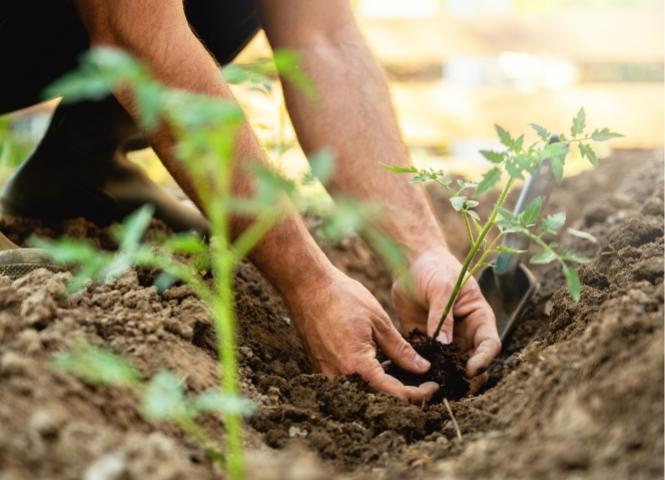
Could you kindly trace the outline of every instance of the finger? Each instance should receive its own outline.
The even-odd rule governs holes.
[[[469,389],[471,394],[476,394],[480,389],[487,381],[489,378],[488,372],[484,372],[470,379]]]
[[[405,340],[388,320],[375,328],[375,338],[378,345],[388,357],[398,366],[413,373],[420,374],[427,372],[431,366],[430,362],[420,356],[410,344]]]
[[[468,377],[472,378],[486,370],[501,350],[501,343],[496,332],[496,328],[491,329],[492,325],[482,325],[476,334],[476,338],[481,338],[480,342],[471,357],[468,361],[466,371]],[[488,330],[483,337],[483,330]]]
[[[433,334],[444,310],[447,303],[447,299],[434,302],[430,309],[427,322],[429,335]],[[451,311],[447,316],[437,337],[438,341],[443,344],[448,344],[452,342],[453,338],[453,331],[454,321],[452,313]]]
[[[381,392],[387,393],[401,399],[409,401],[413,403],[420,403],[427,402],[438,389],[438,384],[431,382],[426,382],[418,387],[406,386],[395,378],[385,373],[379,362],[375,359],[367,362],[358,369],[358,373],[368,382],[371,387]]]

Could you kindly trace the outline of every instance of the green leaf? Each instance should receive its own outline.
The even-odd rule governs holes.
[[[571,128],[571,137],[575,137],[583,133],[583,132],[586,127],[586,116],[584,108],[582,106],[574,118]]]
[[[568,228],[567,232],[572,235],[579,238],[589,241],[593,243],[597,243],[598,241],[595,236],[587,232],[586,232],[571,228]]]
[[[480,217],[475,210],[469,210],[468,209],[467,214],[475,220],[479,222],[480,221]]]
[[[141,126],[148,131],[152,131],[157,129],[163,103],[163,94],[161,86],[153,82],[140,83],[135,87],[134,94],[139,115],[138,116]]]
[[[466,196],[455,196],[450,199],[450,202],[454,210],[459,211],[461,211],[464,206],[466,200]]]
[[[183,389],[178,378],[170,372],[165,370],[161,370],[154,375],[143,392],[142,403],[143,410],[150,419],[163,420],[173,419],[187,414],[187,403]]]
[[[523,225],[528,226],[535,224],[539,217],[541,212],[542,206],[542,200],[540,196],[533,199],[530,203],[519,215],[520,220]]]
[[[565,261],[570,261],[581,264],[588,264],[592,262],[592,259],[589,258],[570,250],[566,250],[561,254],[561,258]]]
[[[533,256],[530,260],[530,263],[537,265],[548,264],[557,259],[557,255],[548,250],[544,250]]]
[[[549,233],[555,233],[562,227],[566,220],[566,212],[559,212],[554,214],[549,215],[543,220],[542,225],[545,231]]]
[[[89,382],[117,386],[136,386],[140,381],[140,375],[136,367],[112,352],[95,347],[87,343],[81,343],[68,352],[59,352],[54,355],[54,366],[71,372]]]
[[[579,150],[583,158],[587,158],[593,166],[598,166],[599,162],[595,152],[591,146],[587,144],[579,143]]]
[[[563,268],[564,273],[569,291],[571,296],[575,302],[579,302],[581,294],[581,285],[579,277],[575,269],[570,267],[566,265]]]
[[[508,148],[513,149],[514,145],[514,141],[509,132],[505,129],[497,124],[496,123],[495,128],[498,136],[502,144]]]
[[[312,175],[325,185],[331,177],[334,171],[335,163],[335,157],[331,150],[328,149],[324,149],[311,156],[309,160]]]
[[[551,136],[551,134],[548,130],[541,126],[535,123],[531,123],[530,126],[535,130],[538,135],[543,141],[548,142]]]
[[[470,210],[475,208],[480,204],[478,201],[472,200],[467,200],[465,203],[465,208]]]
[[[194,414],[207,413],[234,414],[248,416],[252,414],[256,408],[252,401],[245,397],[238,395],[233,395],[222,393],[219,389],[215,388],[206,391],[197,397],[191,404]]]
[[[414,166],[395,166],[382,163],[383,164],[380,164],[393,173],[399,173],[397,174],[406,173],[418,173],[418,169]]]
[[[357,233],[365,226],[365,213],[358,203],[349,198],[337,198],[332,209],[324,214],[323,223],[320,230],[323,237],[327,242],[334,243],[344,238]]]
[[[505,154],[503,153],[498,152],[490,150],[480,150],[480,154],[485,158],[492,163],[497,164],[499,164],[503,162],[505,158]]]
[[[526,252],[526,250],[516,249],[502,244],[495,248],[495,252],[502,254],[519,255]]]
[[[485,172],[482,179],[477,186],[474,194],[479,196],[494,188],[498,184],[501,179],[502,173],[500,168],[495,167]]]
[[[390,236],[381,232],[377,229],[370,226],[365,228],[365,236],[370,246],[380,257],[383,260],[384,264],[388,266],[392,272],[404,272],[408,266],[407,258],[403,248]]]
[[[601,142],[610,140],[616,138],[625,137],[622,134],[615,132],[610,131],[609,128],[605,128],[601,129],[596,129],[591,135],[592,140]]]
[[[315,85],[301,67],[302,60],[300,54],[291,50],[277,49],[273,51],[273,59],[277,70],[280,76],[290,82],[306,96],[309,100],[313,101],[318,100],[318,92]]]
[[[124,220],[122,225],[116,235],[120,245],[120,250],[134,250],[139,244],[152,219],[154,212],[154,206],[147,204],[142,207],[131,214]]]
[[[207,247],[204,241],[198,234],[190,232],[177,234],[168,238],[162,245],[167,250],[179,253],[188,254],[199,254],[207,252]]]

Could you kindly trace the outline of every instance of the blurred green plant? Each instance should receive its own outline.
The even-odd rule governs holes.
[[[142,396],[143,411],[150,418],[173,421],[206,449],[212,459],[222,464],[232,479],[245,477],[241,416],[251,410],[239,394],[233,290],[235,269],[257,243],[274,225],[292,212],[291,204],[302,205],[308,201],[299,194],[298,185],[267,166],[255,163],[244,165],[254,181],[254,195],[247,198],[234,198],[231,193],[235,136],[244,116],[235,103],[194,93],[165,88],[153,79],[143,65],[125,52],[107,47],[96,47],[83,56],[79,69],[66,75],[49,87],[45,93],[47,97],[62,96],[64,102],[101,98],[120,88],[133,92],[140,125],[149,132],[162,124],[167,124],[176,139],[175,153],[190,174],[210,226],[208,242],[195,233],[183,233],[151,241],[144,240],[153,215],[153,207],[146,205],[132,214],[112,231],[118,246],[115,252],[101,251],[89,242],[64,238],[56,240],[32,238],[31,245],[45,250],[53,260],[76,270],[68,288],[70,292],[79,290],[92,281],[103,282],[115,279],[133,267],[146,267],[161,270],[155,284],[161,292],[177,281],[187,284],[205,305],[213,321],[218,343],[220,388],[192,401],[188,400],[176,378],[169,372],[159,372],[147,383],[141,381],[136,369],[111,353],[84,346],[58,356],[55,363],[90,381],[131,387]],[[382,209],[345,199],[328,205],[322,231],[332,241],[361,230],[393,268],[398,269],[403,265],[403,256],[397,245],[372,225]],[[223,450],[211,440],[195,418],[202,412],[222,414],[226,433],[226,446]],[[277,69],[280,75],[306,91],[311,91],[294,55],[283,52],[276,56]],[[335,169],[332,152],[323,151],[310,158],[311,172],[304,182],[326,182]],[[235,82],[246,81],[262,89],[267,88],[262,71],[230,68]],[[230,220],[233,215],[255,218],[253,222],[236,240],[231,238]]]
[[[565,160],[572,145],[576,144],[582,156],[595,166],[599,163],[591,142],[602,142],[623,136],[606,128],[596,129],[587,134],[586,115],[582,107],[573,119],[569,136],[559,135],[557,141],[551,143],[552,134],[541,125],[531,124],[540,140],[530,145],[525,145],[525,136],[514,137],[505,129],[497,125],[496,130],[501,144],[506,148],[502,151],[484,150],[480,152],[493,166],[483,176],[479,182],[460,180],[454,181],[440,170],[405,167],[385,166],[395,173],[414,175],[411,180],[415,183],[434,182],[442,187],[449,195],[452,208],[462,215],[470,247],[448,302],[431,337],[436,338],[463,287],[481,267],[493,265],[488,261],[492,255],[503,253],[519,254],[524,252],[506,247],[499,242],[508,232],[524,235],[543,249],[530,260],[535,264],[546,264],[556,261],[561,265],[571,297],[577,302],[580,297],[580,281],[577,273],[571,263],[589,263],[589,259],[571,250],[562,250],[557,242],[545,240],[549,236],[555,235],[565,222],[567,216],[562,212],[541,218],[542,200],[538,196],[517,216],[502,207],[515,180],[524,180],[525,176],[533,174],[543,161],[547,159],[558,182],[563,180]],[[506,180],[488,218],[483,222],[477,211],[482,196],[499,185],[504,177]],[[569,233],[593,239],[589,234],[570,229]],[[493,229],[497,235],[490,241],[487,236]]]

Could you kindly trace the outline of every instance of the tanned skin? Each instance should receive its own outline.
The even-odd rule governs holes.
[[[422,190],[400,176],[390,174],[379,164],[411,165],[391,106],[386,81],[357,27],[348,0],[258,0],[261,19],[272,47],[293,49],[302,56],[304,68],[320,93],[320,102],[312,102],[288,83],[284,86],[287,106],[300,142],[307,153],[330,146],[337,154],[336,170],[330,189],[387,206],[390,213],[384,216],[380,226],[404,248],[409,264],[409,284],[398,277],[393,286],[393,297],[403,328],[432,332],[450,294],[461,266],[446,247],[445,240]],[[301,219],[295,213],[274,227],[253,250],[250,258],[284,298],[315,367],[330,377],[357,372],[377,389],[416,403],[427,399],[436,391],[436,385],[406,386],[385,373],[375,356],[377,344],[397,365],[420,374],[431,366],[404,341],[374,297],[362,285],[336,269],[314,242]],[[218,65],[189,28],[181,0],[77,0],[77,8],[94,45],[110,45],[125,49],[143,60],[158,80],[169,86],[233,100],[231,91],[221,76]],[[471,356],[466,370],[475,387],[486,381],[485,369],[501,349],[493,314],[473,280],[466,284],[438,339],[444,343],[455,341]],[[148,137],[155,151],[181,187],[196,203],[197,197],[188,174],[172,153],[174,142],[166,128]],[[265,161],[266,156],[246,123],[238,134],[235,165],[241,166],[244,158]],[[252,179],[235,167],[233,190],[236,195],[251,195]],[[116,97],[132,116],[137,115],[130,94],[118,90]],[[232,233],[237,236],[252,220],[234,219]]]

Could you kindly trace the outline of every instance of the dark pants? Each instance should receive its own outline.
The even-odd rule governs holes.
[[[0,64],[2,68],[0,75],[0,114],[30,106],[44,100],[42,93],[45,87],[65,73],[76,68],[79,56],[89,47],[88,36],[71,2],[64,0],[4,0],[0,6]],[[224,64],[230,62],[260,29],[254,0],[185,0],[185,10],[192,29],[219,63]]]
[[[42,141],[6,184],[0,196],[0,210],[5,214],[54,220],[82,216],[98,223],[107,223],[121,219],[144,203],[152,203],[156,208],[156,215],[176,230],[205,230],[207,224],[199,212],[188,209],[156,186],[124,156],[124,151],[147,146],[133,120],[112,95],[105,99],[58,106]],[[0,60],[3,70],[0,74],[0,112],[7,112],[30,106],[43,100],[42,93],[46,86],[77,66],[78,57],[89,48],[88,35],[69,0],[0,0]],[[185,0],[185,10],[191,26],[202,42],[221,65],[230,62],[259,30],[255,0]]]

